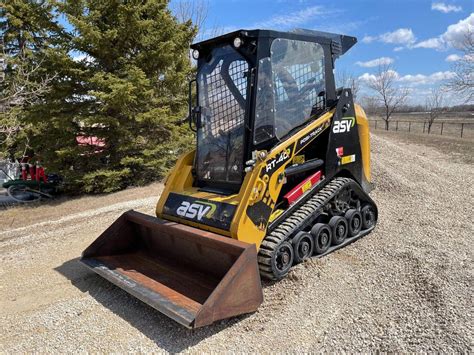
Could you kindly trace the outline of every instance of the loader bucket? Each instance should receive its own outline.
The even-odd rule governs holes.
[[[83,253],[81,261],[98,274],[154,308],[188,328],[194,328],[208,325],[218,320],[255,311],[263,301],[263,296],[257,262],[257,254],[255,246],[213,233],[147,215],[134,211],[128,211],[121,216],[90,245]]]

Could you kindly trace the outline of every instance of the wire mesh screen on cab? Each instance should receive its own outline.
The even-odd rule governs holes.
[[[199,103],[202,109],[201,126],[198,132],[198,156],[197,167],[198,177],[202,180],[211,180],[229,182],[241,182],[243,167],[244,124],[245,116],[247,93],[249,65],[230,45],[214,49],[212,59],[200,68],[198,73]]]
[[[213,71],[205,75],[204,80],[206,82],[201,85],[205,90],[202,97],[205,101],[202,106],[206,107],[209,111],[207,116],[211,116],[207,123],[207,126],[203,127],[205,132],[212,135],[219,133],[219,130],[226,132],[242,124],[244,119],[246,94],[247,79],[243,74],[248,71],[248,63],[244,60],[235,60],[229,63],[225,63],[224,59],[220,59]]]

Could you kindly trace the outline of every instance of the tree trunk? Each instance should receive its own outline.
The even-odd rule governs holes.
[[[385,130],[389,131],[389,118],[390,120],[389,108],[386,104],[385,107],[386,110],[385,115]]]
[[[432,126],[434,122],[434,120],[429,120],[428,123],[428,134],[430,134]]]

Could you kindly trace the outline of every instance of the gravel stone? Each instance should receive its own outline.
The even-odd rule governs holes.
[[[0,353],[27,352],[207,352],[370,352],[473,352],[473,228],[472,217],[474,174],[472,163],[460,153],[448,151],[449,141],[444,140],[440,150],[433,139],[424,143],[414,135],[410,138],[379,132],[372,135],[372,167],[376,188],[371,195],[379,207],[379,222],[375,231],[358,241],[322,259],[312,259],[293,268],[287,278],[279,282],[264,282],[264,302],[257,312],[222,321],[208,327],[191,331],[181,326],[119,289],[81,265],[78,261],[81,251],[124,211],[131,208],[153,215],[157,195],[162,187],[143,188],[129,192],[113,203],[111,195],[84,199],[84,203],[63,201],[57,205],[0,211],[0,217],[18,215],[13,224],[2,224],[0,235]],[[38,220],[43,211],[47,219]],[[126,200],[131,194],[136,198]]]

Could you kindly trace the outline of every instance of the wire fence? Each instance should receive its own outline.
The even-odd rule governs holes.
[[[474,139],[474,122],[452,122],[444,121],[440,122],[434,121],[430,128],[427,120],[391,120],[389,123],[389,131],[395,131],[415,133],[438,135],[443,135],[470,139]],[[370,125],[371,129],[378,130],[386,130],[385,122],[381,120],[371,120]]]

